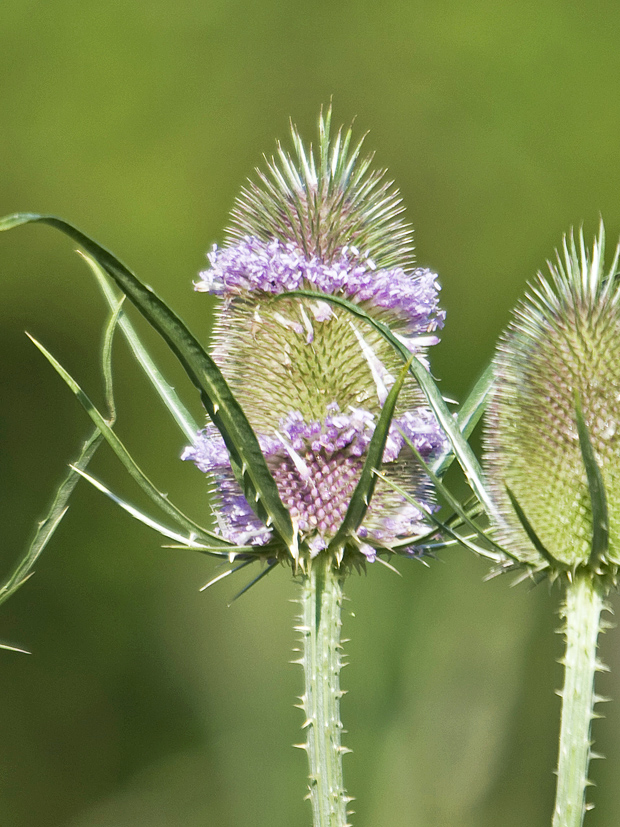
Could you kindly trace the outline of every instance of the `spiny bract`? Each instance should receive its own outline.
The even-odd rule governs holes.
[[[308,560],[325,550],[340,526],[363,467],[365,455],[386,397],[401,369],[403,361],[379,332],[345,309],[318,299],[281,296],[295,289],[308,289],[345,298],[389,326],[412,353],[423,356],[427,346],[438,341],[435,331],[443,325],[444,313],[438,308],[438,282],[434,272],[411,268],[411,229],[398,218],[402,210],[398,193],[360,154],[361,142],[352,148],[352,133],[340,131],[331,143],[329,114],[320,118],[318,152],[306,151],[296,129],[292,127],[295,160],[278,145],[278,154],[259,175],[259,182],[246,185],[236,203],[226,245],[208,253],[209,266],[194,287],[222,299],[215,327],[213,355],[253,427],[282,499],[290,513]],[[403,434],[427,460],[445,449],[446,440],[413,380],[408,378],[400,395],[383,456],[383,472],[429,508],[433,508],[428,482]],[[268,545],[272,534],[247,503],[232,472],[223,440],[210,424],[183,454],[215,480],[220,526],[225,537],[239,545]],[[378,551],[391,551],[393,544],[426,532],[425,515],[384,480],[379,480],[365,519],[343,553],[345,565],[374,560]]]

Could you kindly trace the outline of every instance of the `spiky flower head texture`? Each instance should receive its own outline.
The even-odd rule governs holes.
[[[361,155],[361,142],[353,147],[351,130],[330,139],[330,112],[320,120],[317,152],[305,148],[296,129],[292,127],[294,158],[278,146],[277,157],[267,162],[267,172],[258,171],[258,183],[248,183],[235,203],[226,244],[208,253],[209,266],[194,288],[221,298],[214,334],[213,355],[256,433],[266,461],[310,559],[325,550],[339,528],[363,467],[366,452],[388,393],[403,364],[383,336],[345,309],[318,299],[281,296],[286,292],[302,288],[347,299],[390,326],[412,352],[423,357],[427,346],[438,341],[435,331],[443,325],[444,313],[439,307],[437,276],[428,270],[411,268],[411,229],[399,218],[402,209],[398,192]],[[416,385],[409,378],[400,394],[383,456],[383,472],[424,504],[421,512],[383,480],[378,481],[372,501],[345,564],[375,560],[377,553],[399,545],[409,553],[416,537],[427,530],[423,510],[433,508],[429,484],[403,434],[427,460],[445,449],[445,438]],[[238,545],[269,544],[272,532],[258,520],[234,478],[223,441],[210,424],[183,455],[214,478],[222,533]]]
[[[485,435],[486,471],[498,510],[496,517],[499,538],[508,551],[529,567],[552,576],[584,566],[614,579],[620,556],[620,284],[616,276],[618,250],[607,273],[604,268],[604,235],[602,226],[591,252],[587,251],[581,234],[578,247],[571,233],[549,268],[549,277],[538,274],[499,343],[495,359],[495,392],[487,414]],[[578,426],[581,415],[606,494],[608,544],[601,558],[592,556],[594,523],[591,493]],[[527,523],[545,550],[540,552],[526,530]],[[523,512],[520,519],[514,505]]]

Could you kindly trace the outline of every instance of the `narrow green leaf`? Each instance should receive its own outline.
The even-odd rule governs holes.
[[[450,441],[457,459],[463,470],[470,486],[489,514],[495,514],[495,508],[491,497],[486,488],[481,468],[473,451],[461,432],[453,416],[443,399],[442,394],[428,371],[416,356],[410,364],[410,371],[417,381],[437,419]],[[386,339],[406,362],[412,354],[387,325],[375,319],[357,305],[343,298],[313,290],[296,290],[280,294],[274,298],[301,297],[317,299],[343,307],[351,313],[371,325]]]
[[[74,467],[73,469],[94,487],[118,505],[135,519],[145,525],[154,530],[162,536],[174,540],[178,543],[183,544],[183,547],[193,549],[222,558],[228,558],[230,552],[227,546],[225,551],[220,549],[214,550],[197,541],[194,531],[187,537],[169,528],[138,509],[114,493],[99,480],[87,473]]]
[[[445,501],[446,505],[454,511],[463,523],[496,549],[497,549],[501,556],[507,556],[516,561],[516,557],[497,543],[476,524],[442,481],[424,459],[407,436],[401,432],[403,438],[410,449],[413,453],[441,496]],[[496,561],[500,559],[496,554],[495,556]]]
[[[554,568],[568,569],[568,566],[555,558],[548,550],[541,541],[510,488],[506,487],[506,491],[517,516],[531,543],[544,559]]]
[[[95,406],[76,381],[44,347],[32,337],[29,337],[58,373],[75,395],[82,406],[131,476],[151,499],[164,511],[190,532],[195,532],[197,537],[206,538],[223,546],[230,545],[222,537],[202,527],[186,516],[159,491],[137,465],[121,441]]]
[[[428,529],[430,530],[423,535],[413,535],[408,538],[404,538],[391,545],[391,550],[396,551],[415,544],[423,545],[427,548],[432,540],[434,545],[443,545],[439,538],[440,531],[436,527]],[[474,496],[475,506],[472,507],[469,503],[464,503],[462,507],[466,512],[468,517],[472,520],[481,516],[485,513],[483,508],[477,499]],[[457,513],[452,513],[449,517],[443,518],[443,522],[450,526],[454,530],[461,528],[465,523]],[[477,529],[475,533],[479,535],[481,532]],[[455,544],[450,540],[451,545]]]
[[[456,419],[456,423],[464,438],[468,439],[478,423],[486,408],[489,396],[492,390],[494,379],[493,365],[489,364],[470,392],[467,398],[460,407]],[[453,450],[449,450],[443,455],[437,458],[433,464],[433,469],[438,476],[443,476],[455,458]]]
[[[85,470],[97,449],[104,441],[97,427],[83,445],[71,468],[59,485],[46,516],[38,524],[31,542],[25,554],[19,561],[13,571],[0,587],[0,605],[4,602],[32,576],[34,565],[52,537],[68,509],[68,501],[79,479],[79,473]],[[109,420],[113,421],[115,417],[111,375],[111,358],[112,342],[118,319],[119,307],[114,309],[105,331],[102,352],[102,371],[104,378],[105,396],[109,411]]]
[[[575,413],[581,453],[586,473],[590,497],[592,514],[592,539],[589,563],[595,565],[604,558],[607,553],[609,545],[609,519],[606,492],[602,475],[597,463],[587,427],[584,419],[579,397],[575,396]]]
[[[419,545],[425,548],[440,548],[446,545],[454,545],[454,540],[447,541],[441,537],[441,533],[436,527],[429,530],[425,535],[402,540],[398,544],[394,544],[393,549],[397,551],[412,545]],[[453,512],[448,517],[442,517],[442,523],[450,528],[455,534],[452,536],[460,536],[456,532],[463,527],[465,523],[458,514]],[[477,506],[473,509],[465,507],[464,509],[471,520],[484,515],[485,513],[477,498],[474,498]],[[476,537],[480,537],[487,541],[487,533],[477,528],[475,532],[467,536],[467,539],[471,541]],[[506,554],[506,550],[502,549],[502,553]]]
[[[30,222],[40,220],[40,215],[29,213],[18,213],[3,217],[0,221],[0,231],[5,231]]]
[[[467,398],[460,407],[457,417],[458,426],[465,437],[470,436],[480,419],[486,407],[489,395],[493,388],[494,376],[493,366],[491,362],[487,367],[483,373],[474,385]]]
[[[33,568],[41,554],[49,542],[68,509],[68,501],[79,479],[78,473],[71,470],[62,481],[57,490],[52,503],[45,517],[38,524],[32,540],[25,554],[19,561],[14,570],[0,586],[0,606],[29,579],[33,572]],[[85,468],[103,440],[96,430],[85,443],[74,463],[76,467]]]
[[[444,533],[453,538],[455,542],[473,551],[480,556],[484,557],[498,563],[498,558],[496,554],[470,541],[469,538],[463,536],[454,531],[448,523],[443,521],[432,512],[427,510],[424,506],[414,498],[399,485],[385,476],[385,474],[379,472],[379,476],[391,487],[403,496],[407,501],[413,505]],[[410,545],[415,546],[417,541],[413,540]],[[477,534],[481,533],[477,530]]]
[[[116,409],[113,388],[112,361],[112,349],[114,336],[122,309],[123,298],[111,306],[111,315],[108,323],[104,331],[104,335],[102,351],[102,371],[104,383],[104,394],[106,405],[108,409],[108,423],[113,424],[116,420]]]
[[[154,328],[164,339],[182,364],[188,376],[199,391],[205,409],[223,437],[231,457],[231,464],[248,502],[265,524],[273,528],[295,557],[297,556],[297,539],[288,511],[281,501],[277,487],[260,449],[259,443],[241,407],[233,395],[218,367],[182,321],[155,293],[151,288],[146,286],[110,252],[67,222],[54,216],[31,214],[17,214],[0,220],[0,232],[23,224],[39,222],[55,227],[73,239],[88,252],[131,300]]]
[[[381,467],[383,454],[398,397],[414,357],[410,356],[389,393],[386,399],[370,442],[361,475],[350,501],[345,515],[339,528],[329,545],[329,549],[336,549],[344,544],[348,538],[355,535],[367,512],[376,484],[376,473]]]
[[[238,557],[246,557],[251,556],[255,559],[262,559],[265,555],[266,545],[262,546],[234,546],[226,547],[226,551],[222,552],[220,547],[212,547],[204,545],[199,546],[197,545],[188,546],[187,543],[166,543],[162,548],[188,551],[196,551],[211,556],[216,556],[221,559],[227,557],[230,563]]]
[[[121,311],[119,319],[119,326],[125,337],[136,359],[177,424],[189,441],[195,440],[199,427],[173,387],[166,381],[146,350],[129,318],[125,312]],[[103,270],[91,256],[81,253],[94,274],[105,298],[112,309],[118,300]]]
[[[0,649],[26,654],[31,654],[30,651],[22,648],[4,643],[0,643]]]

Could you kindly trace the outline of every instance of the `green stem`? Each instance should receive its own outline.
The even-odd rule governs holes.
[[[303,665],[305,676],[305,693],[302,699],[302,708],[306,715],[307,740],[303,746],[307,751],[310,769],[309,798],[312,805],[314,827],[347,827],[347,804],[349,800],[343,787],[342,756],[347,750],[341,746],[342,725],[339,712],[339,702],[343,693],[340,689],[339,677],[342,664],[340,637],[343,575],[334,570],[330,554],[319,554],[302,583],[302,609],[300,630],[303,656],[300,661]]]
[[[576,576],[568,586],[564,611],[566,626],[565,682],[562,694],[562,710],[558,768],[557,794],[552,827],[582,827],[585,811],[585,794],[589,761],[591,756],[590,727],[596,698],[594,692],[594,676],[598,666],[596,654],[601,612],[604,598],[602,592],[591,574]]]

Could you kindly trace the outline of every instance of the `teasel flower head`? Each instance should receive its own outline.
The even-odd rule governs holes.
[[[564,240],[563,250],[549,266],[549,277],[539,273],[500,340],[495,358],[495,390],[486,418],[485,445],[485,469],[496,505],[496,539],[536,576],[573,576],[577,569],[586,569],[613,586],[620,561],[620,283],[617,278],[618,250],[608,271],[604,267],[604,234],[602,226],[591,251],[586,250],[582,234],[577,245],[572,234]]]
[[[412,231],[402,220],[399,192],[361,154],[361,141],[353,146],[351,130],[330,136],[330,112],[320,119],[317,151],[305,148],[296,129],[292,126],[293,156],[278,145],[277,154],[237,198],[225,246],[213,248],[195,289],[220,298],[211,353],[249,420],[300,539],[300,549],[307,562],[326,550],[338,531],[363,468],[368,447],[389,391],[403,367],[402,359],[379,332],[345,308],[319,298],[282,295],[300,288],[346,299],[389,327],[412,353],[424,358],[428,346],[436,343],[445,317],[438,303],[437,275],[412,264]],[[351,543],[339,551],[338,565],[357,566],[397,547],[412,555],[416,537],[428,530],[424,510],[433,508],[431,487],[407,441],[428,461],[446,448],[446,440],[415,382],[409,377],[401,390],[384,449],[382,470],[387,477],[413,495],[423,508],[412,505],[385,480],[379,478],[369,508]],[[183,455],[213,477],[221,532],[234,544],[271,547],[272,530],[257,518],[233,475],[224,442],[211,424],[206,427]]]

